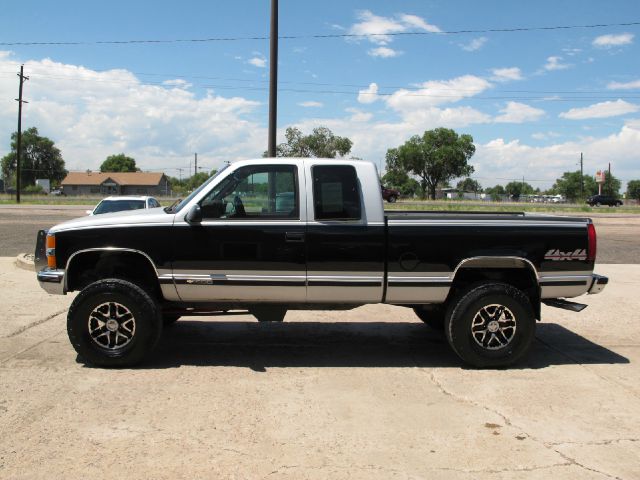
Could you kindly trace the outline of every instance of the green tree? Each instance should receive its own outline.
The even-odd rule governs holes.
[[[520,196],[525,195],[530,195],[534,193],[533,187],[529,183],[517,181],[513,181],[508,183],[505,187],[505,193],[511,196],[513,199],[518,200]]]
[[[602,186],[602,193],[609,196],[618,197],[621,186],[621,181],[613,175],[607,172],[605,179],[605,181]],[[597,186],[596,188],[593,194],[597,193]]]
[[[352,142],[349,138],[336,136],[330,129],[322,126],[314,129],[312,133],[308,135],[304,135],[298,128],[292,127],[287,128],[285,134],[286,142],[278,145],[276,151],[277,157],[305,157],[334,158],[338,156],[342,157],[350,153],[352,146]],[[264,156],[267,156],[266,151]]]
[[[506,194],[505,189],[502,185],[497,185],[493,187],[489,187],[485,189],[485,193],[489,195],[493,201],[498,201],[502,200],[503,196]]]
[[[481,193],[483,189],[478,181],[468,177],[463,180],[459,181],[456,188],[464,192],[468,192]]]
[[[139,170],[136,165],[135,159],[131,157],[127,156],[123,153],[119,153],[121,154],[111,155],[107,157],[100,167],[100,172],[134,172]]]
[[[34,185],[37,178],[48,178],[55,184],[63,180],[67,173],[61,152],[49,138],[40,136],[36,127],[31,127],[22,133],[22,146],[20,163],[21,169],[21,186]],[[15,184],[15,176],[17,165],[17,131],[11,135],[11,151],[2,158],[1,162],[3,175],[11,184]]]
[[[582,175],[582,187],[581,184],[581,179],[580,170],[572,172],[564,172],[562,176],[556,180],[551,190],[554,194],[558,194],[562,195],[570,201],[574,201],[583,199],[590,195],[597,193],[597,185],[593,177],[588,175]],[[581,188],[583,188],[582,193],[581,192]]]
[[[210,172],[200,172],[184,179],[179,179],[175,177],[169,177],[169,182],[173,192],[178,195],[183,195],[197,188],[209,178],[217,172],[215,169]]]
[[[467,162],[475,152],[472,136],[466,134],[458,135],[454,130],[443,128],[438,128],[433,130],[425,131],[422,136],[416,135],[397,148],[397,163],[400,169],[419,178],[422,197],[426,197],[427,190],[431,199],[435,199],[437,185],[444,183],[453,178],[470,175],[475,170]]]
[[[399,163],[398,153],[398,149],[392,148],[387,151],[386,158],[386,172],[382,179],[382,183],[387,186],[399,190],[403,196],[413,196],[417,194],[420,189],[420,184],[405,171]]]
[[[640,200],[640,180],[632,180],[628,182],[627,187],[627,197],[633,199]]]

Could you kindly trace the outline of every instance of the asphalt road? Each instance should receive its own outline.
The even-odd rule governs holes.
[[[14,256],[20,253],[31,253],[35,246],[36,233],[39,229],[46,228],[70,219],[85,215],[85,211],[93,206],[62,205],[58,206],[30,206],[0,205],[0,256]],[[628,214],[605,213],[593,217],[598,234],[598,263],[619,264],[640,264],[640,215]]]

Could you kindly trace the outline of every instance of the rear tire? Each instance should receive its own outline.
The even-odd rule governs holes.
[[[423,305],[413,309],[416,315],[427,325],[435,330],[442,331],[444,330],[444,326],[446,309],[443,305]]]
[[[528,353],[535,336],[536,321],[530,299],[520,290],[504,283],[486,283],[466,291],[452,303],[445,319],[445,332],[448,340],[455,353],[464,361],[474,367],[481,368],[495,368],[509,366],[520,360]]]
[[[392,196],[389,197],[388,200],[389,203],[395,203],[397,199],[397,197],[392,195]]]
[[[107,279],[94,282],[83,289],[72,302],[67,318],[67,332],[72,345],[80,357],[90,364],[105,367],[126,367],[135,365],[144,359],[153,349],[159,340],[162,330],[162,318],[157,302],[143,289],[129,281],[118,279]]]

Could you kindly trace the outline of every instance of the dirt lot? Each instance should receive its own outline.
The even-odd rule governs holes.
[[[61,222],[84,215],[89,206],[81,206],[61,205],[57,206],[5,205],[0,205],[0,256],[14,256],[20,253],[31,253],[35,246],[36,233],[39,229],[46,228]],[[598,232],[598,261],[602,263],[616,263],[621,264],[640,263],[640,241],[638,241],[638,232],[640,232],[640,215],[608,213],[592,215]]]
[[[369,306],[346,312],[289,312],[284,324],[259,324],[248,316],[184,319],[165,332],[157,353],[138,369],[110,370],[88,368],[78,361],[65,335],[65,311],[72,298],[49,296],[38,288],[33,273],[15,268],[12,258],[0,258],[0,472],[0,478],[63,479],[109,478],[202,479],[278,478],[291,479],[399,479],[420,478],[453,479],[640,478],[640,325],[638,321],[640,265],[599,265],[597,270],[612,279],[603,294],[583,298],[590,308],[579,314],[545,307],[531,358],[518,369],[479,372],[463,368],[442,337],[417,320],[411,310],[387,306]]]

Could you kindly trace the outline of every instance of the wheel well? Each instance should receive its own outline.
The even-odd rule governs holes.
[[[148,258],[139,253],[123,251],[91,251],[79,254],[72,258],[65,274],[67,291],[81,290],[91,283],[104,278],[117,278],[130,281],[141,287],[154,296],[161,296],[159,283],[155,269]]]
[[[461,268],[456,272],[449,295],[448,294],[447,302],[457,296],[457,294],[469,288],[473,285],[489,282],[498,282],[507,284],[515,287],[522,291],[529,299],[533,308],[536,318],[540,319],[540,288],[535,274],[530,268],[526,267],[507,268],[501,267],[497,268],[477,267],[470,266]]]

